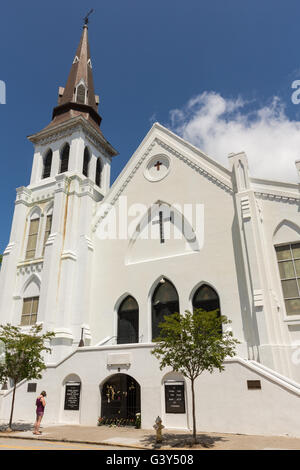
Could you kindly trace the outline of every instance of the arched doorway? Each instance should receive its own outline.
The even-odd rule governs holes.
[[[158,284],[153,294],[152,299],[152,340],[158,337],[160,333],[160,329],[159,324],[164,322],[164,317],[172,314],[178,312],[179,314],[179,299],[177,291],[174,285],[168,280],[163,278]]]
[[[136,413],[140,413],[141,408],[140,401],[141,403],[140,392],[140,386],[136,380],[129,375],[120,373],[112,376],[103,384],[101,392],[101,417],[111,419],[125,419],[129,420],[131,419],[135,421],[136,417]]]

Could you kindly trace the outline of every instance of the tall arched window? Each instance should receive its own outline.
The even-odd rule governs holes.
[[[193,309],[197,308],[202,309],[206,311],[212,311],[218,309],[220,310],[220,306],[219,297],[215,290],[211,287],[203,283],[196,291],[193,297],[192,304],[193,302]]]
[[[159,336],[160,332],[159,324],[164,321],[164,317],[172,314],[178,312],[179,314],[179,299],[177,291],[174,285],[169,281],[165,279],[162,279],[157,286],[153,294],[152,299],[152,340]]]
[[[120,344],[134,343],[138,343],[139,321],[139,308],[137,303],[135,299],[131,296],[127,296],[122,302],[119,308],[118,313],[118,322],[117,343]]]
[[[193,309],[202,309],[208,312],[217,310],[218,317],[222,316],[221,315],[220,308],[220,304],[219,297],[216,291],[211,287],[203,283],[196,291],[192,299]],[[222,335],[222,325],[220,328],[220,335]]]
[[[101,159],[102,158],[98,157],[96,165],[96,172],[95,181],[96,185],[100,187],[101,185],[101,180],[102,166]]]
[[[68,171],[69,159],[70,148],[69,144],[65,144],[65,145],[62,150],[61,155],[60,169],[60,173],[63,173]]]
[[[36,251],[39,228],[40,219],[38,214],[34,214],[31,218],[30,220],[27,245],[25,259],[34,259]]]
[[[42,177],[43,179],[49,177],[50,177],[51,172],[52,160],[52,151],[53,150],[49,149],[44,159],[44,164]]]
[[[88,177],[89,175],[89,169],[90,157],[90,153],[87,147],[85,147],[84,153],[83,168],[82,172],[84,176]]]

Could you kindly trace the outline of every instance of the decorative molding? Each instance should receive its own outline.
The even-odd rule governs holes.
[[[40,258],[36,260],[25,261],[18,263],[17,268],[17,275],[21,274],[22,275],[27,274],[38,273],[42,272],[43,266],[43,258]]]
[[[300,194],[298,197],[296,194],[290,193],[269,192],[265,192],[261,191],[262,192],[255,191],[255,196],[260,199],[269,200],[277,202],[282,202],[286,203],[286,202],[291,204],[300,202]]]
[[[263,306],[263,291],[261,289],[257,289],[253,291],[253,295],[254,305],[255,307],[259,307]]]
[[[16,243],[14,242],[10,242],[7,246],[3,254],[3,256],[9,255],[13,250],[16,245]]]
[[[184,162],[190,167],[216,185],[231,195],[233,194],[233,189],[223,181],[219,178],[215,176],[207,170],[203,169],[200,164],[195,163],[188,157],[175,150],[170,146],[158,138],[156,136],[145,152],[137,162],[130,172],[126,179],[115,194],[113,193],[114,187],[112,188],[112,192],[108,195],[107,200],[103,201],[112,207],[116,202],[134,176],[137,171],[142,164],[148,156],[152,150],[155,145],[158,145],[164,149],[168,151],[177,158]],[[108,208],[94,223],[92,229],[95,233],[100,222],[105,218],[109,211]],[[111,200],[109,199],[111,196]]]
[[[63,252],[61,256],[61,259],[64,260],[71,259],[69,260],[77,261],[77,257],[76,253],[70,250],[67,250]]]
[[[84,238],[87,244],[87,246],[90,251],[94,251],[94,248],[92,240],[86,235],[84,235]]]
[[[47,145],[54,142],[83,130],[86,136],[96,148],[108,157],[116,156],[118,153],[105,138],[100,130],[94,129],[92,125],[82,116],[77,116],[54,126],[48,127],[37,133],[28,137],[33,143],[40,145]]]
[[[171,153],[176,157],[185,163],[193,169],[205,177],[211,182],[215,184],[227,192],[231,194],[234,192],[232,187],[225,183],[222,179],[217,176],[213,175],[213,172],[208,170],[210,169],[205,170],[201,165],[194,162],[188,157],[175,150],[169,145],[164,142],[158,138],[155,138],[155,142],[160,146]]]
[[[52,246],[54,243],[55,239],[57,235],[57,232],[53,232],[55,233],[50,233],[50,234],[45,244],[45,246]]]
[[[241,197],[241,207],[243,221],[244,220],[252,219],[251,218],[250,201],[249,196],[243,196],[245,197]]]

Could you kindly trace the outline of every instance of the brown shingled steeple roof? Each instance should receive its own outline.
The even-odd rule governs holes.
[[[51,125],[46,127],[55,125],[74,117],[80,115],[84,117],[92,124],[99,129],[100,124],[102,119],[98,113],[98,108],[99,98],[95,94],[94,89],[92,67],[88,38],[88,27],[85,23],[80,41],[73,62],[65,88],[60,87],[59,91],[58,106],[54,107]]]

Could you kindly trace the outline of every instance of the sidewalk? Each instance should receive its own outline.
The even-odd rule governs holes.
[[[0,437],[27,439],[93,444],[119,446],[120,450],[124,447],[135,449],[158,449],[155,445],[155,431],[130,428],[98,426],[90,427],[78,425],[49,425],[41,427],[42,435],[37,436],[32,433],[32,425],[24,425],[20,424],[16,426],[17,431],[9,432],[0,429]],[[197,436],[200,443],[191,449],[198,450],[279,450],[300,450],[300,438],[296,438],[285,436],[258,436],[234,434],[212,433],[204,433],[198,432]],[[163,442],[159,449],[190,449],[189,444],[192,433],[179,430],[168,430],[163,433]]]

